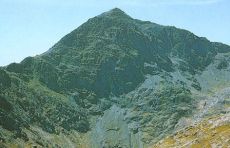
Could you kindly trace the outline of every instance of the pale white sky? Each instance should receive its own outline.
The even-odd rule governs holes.
[[[199,36],[207,37],[209,40],[214,41],[222,42],[230,45],[230,8],[230,0],[48,0],[0,0],[0,66],[3,66],[13,62],[19,62],[27,56],[35,56],[36,54],[40,54],[46,51],[62,37],[92,17],[116,7],[121,9],[134,18],[150,21],[164,25],[171,25],[188,30]]]

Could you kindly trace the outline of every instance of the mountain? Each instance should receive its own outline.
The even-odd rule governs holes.
[[[134,19],[118,8],[115,8],[91,19],[65,36],[46,52],[38,56],[25,58],[21,63],[13,63],[0,69],[0,147],[93,147],[97,148],[106,147],[132,147],[136,148],[159,146],[159,142],[167,141],[167,136],[176,137],[178,142],[183,141],[183,133],[179,138],[173,135],[189,127],[195,128],[199,131],[200,124],[207,123],[209,119],[217,126],[224,126],[225,135],[229,135],[230,131],[229,125],[230,97],[230,46],[221,43],[211,42],[203,37],[199,37],[188,31],[170,26],[163,26],[151,22]],[[228,140],[216,144],[230,145]],[[205,141],[215,143],[217,137]],[[208,131],[217,130],[210,127]],[[190,142],[190,146],[194,143]]]

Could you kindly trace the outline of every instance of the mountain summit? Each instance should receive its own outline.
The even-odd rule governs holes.
[[[125,12],[118,8],[115,8],[111,10],[100,15],[99,16],[116,17],[128,17],[129,19],[129,17]]]
[[[0,68],[0,138],[2,147],[20,146],[24,147],[34,145],[44,147],[129,147],[147,147],[154,144],[158,145],[160,140],[188,126],[198,123],[204,123],[208,117],[218,116],[218,122],[217,127],[227,126],[227,134],[230,133],[225,121],[221,121],[222,117],[228,116],[229,108],[230,67],[230,47],[221,43],[211,42],[205,38],[199,37],[188,31],[170,26],[164,26],[149,22],[133,19],[120,9],[116,8],[90,19],[79,27],[65,36],[46,52],[35,57],[28,57],[20,63],[13,63],[5,67]],[[196,142],[190,142],[188,146]],[[212,120],[217,122],[217,118]]]

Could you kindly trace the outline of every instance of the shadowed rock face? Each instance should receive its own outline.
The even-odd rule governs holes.
[[[44,54],[34,57],[28,57],[20,63],[13,63],[0,69],[0,116],[1,120],[0,139],[4,142],[1,146],[11,146],[16,145],[25,146],[31,144],[54,147],[58,146],[65,147],[146,147],[158,141],[178,129],[182,123],[188,125],[185,121],[196,120],[197,115],[205,111],[205,117],[220,112],[220,105],[208,96],[212,93],[229,86],[230,78],[230,47],[224,44],[211,42],[205,38],[197,36],[188,31],[168,26],[164,26],[149,22],[137,20],[132,18],[116,7],[112,10],[90,19],[78,28],[65,36]],[[199,106],[204,100],[214,105],[212,112],[205,110],[199,110]],[[68,142],[62,142],[63,137]]]
[[[0,70],[0,89],[3,90],[9,88],[11,85],[11,81],[9,76],[4,70]]]

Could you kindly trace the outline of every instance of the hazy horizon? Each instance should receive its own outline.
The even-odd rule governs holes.
[[[0,33],[1,42],[0,47],[0,66],[4,66],[14,62],[19,62],[28,56],[34,56],[42,53],[46,51],[62,38],[62,37],[78,27],[89,19],[113,8],[118,7],[132,17],[140,20],[149,21],[163,25],[169,25],[188,30],[199,36],[205,37],[211,41],[220,42],[230,45],[230,40],[229,36],[230,32],[230,19],[229,10],[230,2],[226,0],[160,0],[141,0],[132,0],[121,1],[103,0],[99,2],[93,0],[81,1],[68,0],[70,1],[54,0],[47,1],[43,0],[36,0],[32,1],[26,0],[17,0],[11,1],[5,0],[1,0],[0,5],[0,18],[1,22]]]

